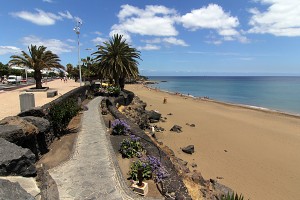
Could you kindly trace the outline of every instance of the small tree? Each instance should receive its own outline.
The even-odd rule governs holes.
[[[37,47],[36,45],[32,45],[27,49],[29,50],[29,54],[23,51],[21,55],[12,55],[10,60],[8,64],[11,66],[15,65],[16,66],[26,66],[34,70],[34,78],[36,81],[36,88],[41,90],[42,86],[42,70],[45,69],[51,70],[49,69],[54,68],[63,68],[63,66],[59,63],[60,61],[59,57],[55,54],[48,50],[46,50],[46,47],[42,46]]]

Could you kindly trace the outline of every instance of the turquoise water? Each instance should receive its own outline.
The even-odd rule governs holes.
[[[219,76],[215,77],[209,76],[183,76],[179,77],[169,76],[152,76],[148,79],[159,81],[165,81],[151,86],[163,90],[174,92],[178,92],[184,94],[188,94],[197,97],[208,97],[212,99],[225,102],[266,108],[300,115],[300,77],[264,77],[260,76],[256,77],[251,76],[231,77],[223,77]]]

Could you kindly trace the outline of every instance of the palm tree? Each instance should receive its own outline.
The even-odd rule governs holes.
[[[34,70],[34,78],[36,82],[36,89],[41,89],[42,87],[42,70],[45,69],[58,68],[56,69],[63,68],[63,66],[59,63],[60,61],[59,57],[55,54],[48,50],[46,50],[46,47],[42,46],[37,47],[36,45],[32,45],[27,49],[29,50],[29,54],[23,51],[21,55],[12,55],[10,60],[8,64],[9,64],[9,66],[15,65],[16,66],[26,66]]]
[[[98,45],[98,50],[91,55],[96,55],[94,60],[99,63],[100,70],[103,75],[107,76],[107,78],[114,79],[115,85],[120,87],[123,91],[125,84],[125,79],[130,77],[134,78],[138,76],[139,72],[138,71],[138,63],[137,59],[140,59],[140,52],[135,49],[128,44],[122,35],[116,34],[109,41],[102,43],[105,45]]]

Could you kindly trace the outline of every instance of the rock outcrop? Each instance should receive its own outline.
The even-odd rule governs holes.
[[[35,200],[35,198],[24,190],[20,185],[19,183],[9,182],[11,181],[0,179],[0,199],[3,200],[19,200],[17,199],[24,200]]]
[[[37,158],[48,151],[48,147],[51,144],[55,137],[50,130],[50,122],[46,119],[39,117],[30,116],[22,117],[15,116],[11,117],[7,117],[0,121],[0,137],[8,141],[16,144],[24,148],[28,148],[35,154]]]
[[[36,175],[36,171],[35,164],[36,158],[35,156],[29,149],[23,148],[7,141],[2,138],[0,138],[0,176],[17,175],[23,176],[26,177],[34,176]]]
[[[38,134],[38,129],[31,123],[17,116],[11,116],[5,118],[0,121],[0,138],[3,138],[10,142],[12,142],[18,145],[22,145],[24,142]],[[17,127],[12,127],[15,126]]]

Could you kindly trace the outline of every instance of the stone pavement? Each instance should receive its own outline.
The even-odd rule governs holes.
[[[116,159],[114,154],[106,132],[107,131],[99,111],[99,104],[103,97],[97,97],[87,104],[88,110],[84,112],[82,122],[82,127],[78,137],[72,158],[68,161],[48,171],[56,183],[59,191],[59,196],[61,200],[68,200],[99,199],[103,200],[126,199],[139,199],[139,197],[130,194],[129,189],[124,184],[125,182],[121,180],[120,172],[116,166]]]

